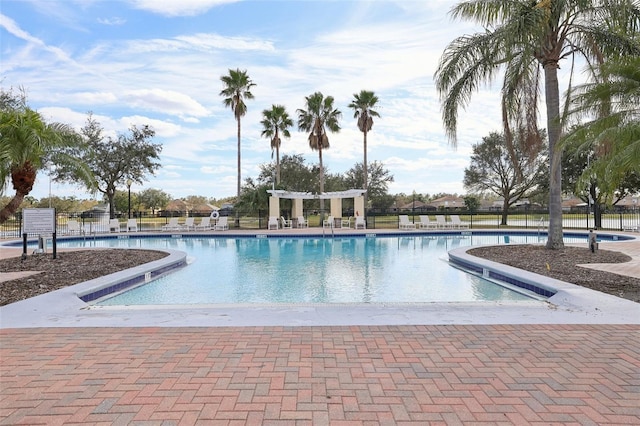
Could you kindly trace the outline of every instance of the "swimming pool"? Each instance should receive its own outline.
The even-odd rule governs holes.
[[[147,238],[137,236],[102,239],[76,239],[60,242],[59,247],[106,247],[162,249],[174,249],[186,252],[189,260],[188,266],[148,283],[104,300],[98,300],[99,305],[175,305],[204,304],[401,303],[504,301],[531,301],[532,294],[495,283],[453,267],[445,261],[447,251],[453,248],[471,245],[544,242],[542,237],[529,234],[475,234],[467,232],[463,234],[325,238],[317,237],[276,238],[214,237],[191,235],[158,236]],[[576,237],[565,241],[584,241],[584,237]]]

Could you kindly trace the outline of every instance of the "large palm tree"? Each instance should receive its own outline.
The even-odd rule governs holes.
[[[507,136],[510,128],[522,129],[525,141],[540,143],[540,137],[530,137],[536,134],[537,110],[540,88],[544,87],[546,111],[550,172],[549,181],[549,225],[548,248],[562,248],[563,242],[561,194],[561,151],[556,147],[561,135],[560,92],[558,78],[558,70],[563,59],[581,57],[589,61],[598,57],[613,58],[638,51],[638,46],[630,34],[613,30],[613,28],[638,28],[639,9],[631,0],[474,0],[459,2],[451,11],[453,17],[475,21],[484,27],[484,32],[462,36],[451,42],[444,52],[436,73],[436,84],[443,101],[443,121],[450,140],[455,144],[458,108],[467,104],[473,92],[484,83],[491,82],[499,71],[504,71],[502,94],[503,119]],[[629,26],[629,18],[635,21]]]
[[[323,158],[322,154],[323,150],[329,148],[329,141],[326,130],[336,133],[340,131],[339,121],[341,117],[341,113],[338,109],[334,108],[334,99],[331,95],[326,97],[320,92],[316,92],[305,98],[305,109],[298,109],[298,129],[309,133],[308,141],[312,150],[317,150],[319,157],[319,173],[320,193],[324,193],[324,175]],[[324,208],[324,201],[321,197],[320,202],[320,206],[321,212]]]
[[[229,74],[221,76],[224,87],[219,95],[225,97],[223,101],[226,107],[230,107],[237,122],[237,196],[240,197],[241,187],[241,118],[246,114],[247,108],[245,102],[246,99],[255,99],[250,89],[255,85],[249,77],[246,70],[242,71],[239,69],[233,70],[229,68]]]
[[[352,101],[347,107],[354,109],[354,116],[357,120],[358,129],[363,133],[363,144],[364,158],[363,162],[364,180],[364,189],[367,190],[368,186],[368,173],[367,150],[367,136],[373,125],[374,124],[373,117],[380,117],[379,113],[374,109],[379,99],[378,98],[373,91],[361,90],[360,94],[353,94],[354,97]],[[368,195],[365,191],[365,197]]]
[[[19,209],[20,204],[32,189],[35,183],[38,171],[44,169],[48,164],[65,163],[79,171],[79,175],[86,182],[92,182],[93,180],[89,170],[75,158],[64,154],[61,150],[80,143],[80,138],[69,126],[59,123],[48,123],[35,111],[26,107],[22,109],[3,109],[0,113],[0,182],[3,186],[9,179],[15,191],[14,197],[0,211],[0,223],[4,222]]]
[[[280,160],[279,151],[281,144],[281,140],[280,135],[287,138],[290,138],[290,133],[289,128],[293,126],[293,122],[283,105],[272,105],[271,110],[263,110],[263,119],[261,122],[263,129],[261,135],[264,137],[270,138],[271,150],[276,152],[276,182],[279,184],[281,180],[280,173]]]

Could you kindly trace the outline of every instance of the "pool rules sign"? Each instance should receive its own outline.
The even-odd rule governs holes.
[[[54,208],[30,208],[22,210],[23,218],[23,255],[26,255],[27,249],[27,234],[51,234],[53,243],[53,258],[56,258],[56,214]]]

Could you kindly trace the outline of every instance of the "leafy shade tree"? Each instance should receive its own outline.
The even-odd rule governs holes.
[[[221,76],[221,80],[224,86],[223,90],[219,94],[224,97],[224,105],[232,110],[237,124],[237,196],[240,197],[241,189],[241,118],[246,114],[247,108],[244,100],[255,99],[251,90],[255,85],[249,77],[246,70],[242,71],[239,69],[233,70],[229,68],[229,74]]]
[[[527,195],[540,179],[540,175],[545,171],[544,164],[545,157],[538,156],[531,160],[528,155],[519,149],[519,144],[514,145],[517,163],[514,165],[506,143],[504,135],[493,132],[488,136],[483,138],[483,142],[473,145],[470,166],[464,170],[464,178],[463,183],[466,189],[476,193],[483,193],[490,192],[502,198],[503,202],[501,224],[506,226],[509,208],[518,201]],[[518,171],[522,171],[521,177]]]
[[[595,177],[601,190],[608,194],[621,186],[631,173],[640,173],[640,55],[612,61],[599,67],[599,82],[579,86],[572,94],[570,117],[579,124],[567,134],[561,145],[573,153],[576,160],[585,159],[589,155],[590,159],[576,184],[586,187]],[[586,117],[591,118],[585,122],[580,121]]]
[[[364,152],[363,167],[364,176],[363,183],[363,189],[367,190],[369,181],[368,176],[367,149],[367,136],[373,125],[374,124],[373,117],[380,117],[379,113],[374,109],[378,101],[378,98],[373,91],[362,90],[359,94],[353,94],[354,98],[348,107],[354,110],[354,116],[357,120],[358,129],[363,133],[363,154]]]
[[[547,123],[549,159],[549,210],[550,218],[547,249],[563,248],[562,212],[561,161],[562,152],[558,147],[561,131],[560,95],[558,77],[558,70],[563,59],[581,57],[589,61],[598,57],[606,59],[637,53],[639,47],[632,37],[638,26],[638,6],[632,0],[546,0],[536,1],[474,0],[459,2],[451,11],[453,17],[477,22],[485,29],[481,32],[459,37],[449,44],[442,56],[436,74],[436,85],[443,101],[443,121],[450,140],[455,144],[458,113],[458,108],[467,104],[473,92],[484,83],[491,82],[500,70],[504,71],[502,91],[502,110],[504,126],[510,142],[512,128],[525,135],[518,140],[528,146],[539,146],[541,140],[537,136],[537,109],[540,87],[544,86]],[[616,28],[634,29],[632,32],[617,31]],[[629,16],[634,17],[630,25]]]
[[[393,175],[384,166],[381,162],[374,161],[371,165],[368,175],[363,163],[358,163],[345,173],[344,180],[346,188],[368,188],[369,197],[371,201],[372,205],[381,205],[380,200],[388,195],[388,185],[394,181]],[[368,176],[368,184],[364,184],[365,180],[365,176]]]
[[[172,199],[171,195],[161,190],[157,189],[150,188],[142,191],[138,194],[138,200],[140,204],[151,211],[154,216],[157,211],[164,208]]]
[[[289,130],[293,125],[293,121],[289,116],[284,106],[280,105],[272,105],[271,110],[264,110],[262,114],[264,119],[261,122],[263,129],[261,135],[270,139],[270,142],[273,156],[274,149],[276,153],[276,183],[279,184],[281,180],[280,159],[280,155],[279,151],[281,144],[281,135],[289,139],[291,135]]]
[[[80,139],[70,126],[60,123],[48,123],[35,111],[27,107],[25,103],[16,103],[4,102],[5,93],[2,102],[3,107],[0,111],[0,184],[2,188],[10,180],[16,195],[0,210],[0,223],[5,222],[10,216],[16,212],[25,198],[31,191],[35,183],[38,171],[45,169],[49,163],[59,167],[65,167],[75,171],[76,176],[92,188],[94,183],[88,170],[77,158],[66,154],[63,150],[80,145]]]
[[[89,167],[97,181],[97,190],[105,196],[110,206],[110,217],[115,218],[114,199],[118,185],[124,186],[128,180],[141,185],[147,174],[153,174],[160,166],[159,155],[163,147],[159,144],[154,144],[150,141],[155,134],[154,130],[145,125],[140,129],[135,126],[130,128],[131,135],[118,134],[116,138],[102,136],[103,129],[90,113],[87,121],[81,132],[84,137],[86,145],[83,149],[77,149],[69,151]],[[77,181],[77,177],[74,171],[66,167],[58,167],[55,172],[57,180]]]
[[[277,185],[277,189],[283,189],[293,191],[305,192],[317,187],[317,182],[316,175],[312,167],[305,164],[305,159],[301,154],[295,155],[287,155],[283,156],[280,166],[283,173],[281,182]],[[273,176],[276,171],[273,164],[265,164],[260,166],[260,172],[257,180],[259,185],[269,185],[269,190],[273,182]]]
[[[480,205],[480,201],[476,196],[468,195],[468,196],[463,197],[465,206],[469,212],[474,213],[479,209]]]
[[[341,117],[341,113],[338,109],[334,108],[334,99],[331,95],[326,97],[320,92],[316,92],[305,98],[305,109],[298,109],[298,129],[309,133],[308,141],[312,150],[318,151],[319,159],[319,188],[321,193],[324,192],[324,183],[325,185],[323,160],[322,151],[329,148],[329,140],[327,132],[338,133],[340,129],[339,121]],[[324,211],[324,199],[320,199],[320,210]]]

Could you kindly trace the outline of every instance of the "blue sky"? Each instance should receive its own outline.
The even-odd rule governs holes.
[[[157,131],[154,141],[163,145],[160,170],[143,185],[133,185],[132,192],[147,188],[160,188],[175,197],[198,195],[217,198],[236,195],[236,125],[231,111],[222,104],[220,76],[235,68],[246,70],[256,85],[242,124],[242,178],[258,176],[260,165],[271,161],[270,141],[260,136],[261,111],[282,103],[295,120],[297,108],[304,108],[304,97],[316,91],[333,96],[342,114],[341,133],[330,135],[331,148],[322,154],[329,173],[343,173],[363,159],[362,135],[348,106],[355,93],[370,89],[379,96],[378,118],[368,139],[368,161],[381,161],[394,177],[389,193],[463,193],[463,169],[468,166],[471,145],[500,127],[500,113],[496,88],[487,87],[475,94],[469,107],[461,112],[457,149],[451,148],[442,126],[440,104],[432,77],[443,50],[455,37],[479,30],[466,23],[453,22],[447,14],[454,1],[339,1],[105,0],[2,0],[0,11],[0,78],[3,89],[25,87],[30,104],[49,120],[67,123],[79,129],[85,122],[89,110],[110,134],[126,132],[131,125],[149,124]],[[317,164],[319,155],[308,147],[307,135],[293,128],[291,138],[282,142],[281,154],[303,154],[307,164]],[[88,197],[80,188],[53,183],[52,195]],[[49,189],[48,176],[41,174],[32,193],[36,198],[47,197]]]

